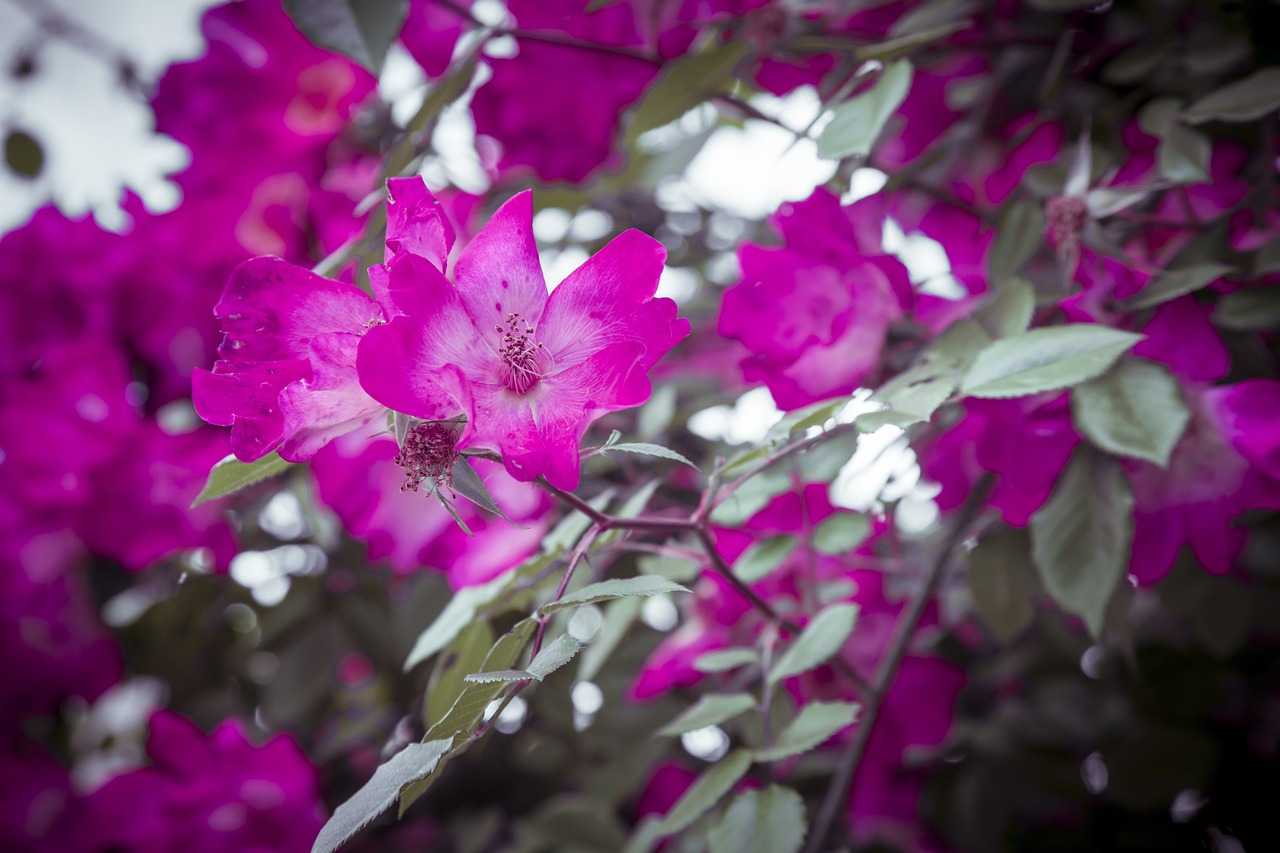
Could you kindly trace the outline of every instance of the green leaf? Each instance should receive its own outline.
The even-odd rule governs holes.
[[[1183,114],[1183,119],[1193,124],[1197,124],[1216,119],[1231,122],[1246,122],[1260,118],[1280,108],[1280,67],[1266,67],[1258,70],[1244,78],[1229,84],[1195,101]]]
[[[823,130],[818,141],[818,155],[823,158],[838,159],[854,156],[864,157],[868,155],[888,120],[898,109],[910,89],[913,68],[909,60],[902,59],[887,65],[870,88],[837,107],[831,120]]]
[[[1161,142],[1158,152],[1158,159],[1162,175],[1175,183],[1201,183],[1209,180],[1208,167],[1211,145],[1208,138],[1188,127],[1178,119],[1183,102],[1178,98],[1166,97],[1152,100],[1140,110],[1138,115],[1139,123],[1143,130],[1160,138]]]
[[[658,457],[676,461],[698,470],[695,464],[678,452],[659,445],[646,443],[618,443],[608,447],[607,452],[619,451],[639,455]],[[602,453],[607,451],[601,449]]]
[[[1129,564],[1133,525],[1133,498],[1127,478],[1116,461],[1083,446],[1077,449],[1058,481],[1050,498],[1031,518],[1032,555],[1046,590],[1065,612],[1082,617],[1094,637],[1100,637],[1107,607]]]
[[[478,724],[487,706],[504,689],[504,683],[492,684],[480,684],[472,683],[466,687],[445,716],[428,730],[425,740],[454,737],[460,734],[470,734]],[[521,654],[531,638],[537,623],[532,619],[524,619],[498,640],[487,656],[482,668],[482,672],[498,672],[510,669]]]
[[[284,0],[284,8],[297,27],[315,44],[349,57],[375,74],[380,71],[391,43],[395,40],[405,20],[408,9],[408,0]]]
[[[631,115],[627,127],[627,137],[632,141],[643,132],[672,122],[714,95],[728,91],[732,83],[734,68],[748,55],[749,49],[745,40],[734,40],[717,45],[712,42],[706,49],[686,54],[673,62],[666,63],[659,78],[645,93]]]
[[[707,770],[699,777],[661,821],[658,829],[659,837],[674,834],[687,828],[708,811],[745,775],[752,762],[750,751],[739,749],[731,753],[721,761]]]
[[[746,549],[734,563],[733,571],[736,576],[747,583],[753,583],[765,577],[778,568],[781,563],[793,552],[798,543],[797,537],[789,534],[782,534],[755,543]]]
[[[982,619],[1002,642],[1009,643],[1031,624],[1035,614],[1029,599],[1041,589],[1032,564],[1029,536],[1025,530],[1004,528],[983,537],[974,549],[968,553],[968,585]]]
[[[373,776],[351,799],[339,806],[321,830],[312,848],[312,853],[333,853],[396,801],[402,787],[425,778],[434,771],[441,758],[452,746],[451,740],[435,740],[429,742],[409,745],[376,770]]]
[[[854,723],[861,709],[860,703],[832,702],[814,702],[805,706],[791,723],[781,731],[772,747],[755,751],[753,755],[756,761],[765,762],[776,761],[806,752],[818,746],[840,731]]]
[[[470,673],[464,677],[464,682],[475,684],[491,684],[501,682],[528,680],[533,680],[537,677],[531,672],[526,670],[504,669]]]
[[[723,817],[708,833],[708,853],[795,853],[800,850],[807,830],[807,819],[803,800],[794,790],[771,784],[767,789],[746,791],[738,795],[732,800]]]
[[[1031,285],[1021,277],[1014,276],[1007,279],[999,288],[974,314],[975,319],[992,339],[1004,338],[1025,332],[1030,325],[1035,307],[1035,294]]]
[[[581,654],[579,666],[578,681],[594,681],[609,657],[617,648],[639,616],[644,602],[639,596],[615,600],[604,608],[603,622],[596,636]]]
[[[694,668],[702,672],[710,673],[727,671],[744,666],[759,663],[759,654],[755,649],[747,648],[730,648],[708,652],[696,659],[693,664]]]
[[[293,465],[279,457],[278,453],[272,452],[251,463],[243,463],[230,456],[217,463],[211,471],[205,486],[190,506],[194,507],[211,500],[223,497],[285,471]]]
[[[808,671],[824,663],[839,651],[855,627],[859,610],[857,604],[841,603],[832,605],[819,612],[804,629],[799,636],[776,661],[768,676],[771,683]]]
[[[452,480],[452,489],[486,511],[499,516],[518,527],[523,527],[510,521],[491,495],[485,484],[468,461],[464,458],[460,458],[451,470]]]
[[[418,638],[404,664],[404,670],[408,671],[421,662],[429,658],[447,646],[475,617],[479,609],[493,602],[508,588],[515,576],[515,570],[511,570],[482,585],[463,588],[457,592],[433,622]]]
[[[1097,376],[1109,368],[1120,356],[1144,337],[1095,324],[1071,324],[1037,329],[996,341],[980,352],[966,373],[961,384],[961,391],[970,396],[990,398],[1007,398],[1066,388]]]
[[[690,592],[683,586],[658,575],[643,575],[635,577],[622,579],[613,579],[587,585],[576,592],[539,608],[538,615],[545,616],[566,608],[595,603],[631,596],[649,597],[680,592]]]
[[[1073,419],[1078,429],[1103,451],[1146,460],[1165,468],[1173,449],[1183,434],[1190,419],[1190,413],[1183,399],[1179,382],[1163,365],[1144,359],[1124,357],[1106,373],[1073,389],[1071,396]]]
[[[475,619],[462,630],[448,646],[438,659],[428,683],[424,713],[426,726],[445,714],[465,688],[464,678],[466,674],[479,670],[494,643],[493,631],[488,622],[482,619]]]
[[[537,680],[541,681],[566,664],[584,647],[583,643],[569,633],[562,635],[542,649],[529,665],[528,672]]]
[[[1000,217],[988,261],[988,269],[991,281],[998,288],[1021,271],[1028,261],[1035,256],[1044,243],[1045,219],[1041,204],[1024,201],[1014,201],[1006,206]]]
[[[865,515],[851,512],[837,512],[823,521],[813,535],[813,547],[821,553],[835,555],[847,554],[863,542],[870,532],[870,523]]]
[[[1150,282],[1135,296],[1122,303],[1122,307],[1129,310],[1148,308],[1200,289],[1235,269],[1229,265],[1215,262],[1204,262],[1180,269],[1171,269],[1163,272],[1154,280]]]
[[[755,707],[756,701],[751,695],[744,693],[714,694],[705,695],[657,732],[660,736],[674,736],[729,720]]]
[[[1263,330],[1272,329],[1280,325],[1280,288],[1265,286],[1231,292],[1221,299],[1213,315],[1213,322],[1224,328],[1245,331]]]
[[[962,373],[982,349],[991,343],[991,338],[976,321],[963,320],[953,324],[922,351],[912,366],[885,384],[873,394],[871,400],[889,405],[889,411],[867,413],[859,416],[856,423],[860,431],[871,432],[887,423],[902,427],[929,420],[936,409],[950,398],[958,385]]]
[[[951,25],[970,17],[977,6],[976,0],[930,0],[905,12],[890,29],[888,35],[894,38],[928,31],[940,26]]]

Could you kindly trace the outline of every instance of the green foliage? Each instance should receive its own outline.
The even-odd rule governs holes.
[[[716,805],[746,773],[753,761],[749,751],[739,749],[734,751],[704,772],[682,796],[662,820],[657,829],[659,837],[674,834],[687,828]]]
[[[739,648],[730,648],[706,653],[694,661],[694,667],[700,671],[709,673],[726,671],[749,665],[759,663],[759,654],[755,649]]]
[[[673,736],[680,735],[686,732],[727,721],[755,707],[757,701],[747,693],[731,693],[729,694],[710,694],[702,696],[699,700],[658,731],[658,735]]]
[[[1139,358],[1123,357],[1106,373],[1073,389],[1071,398],[1073,419],[1078,429],[1098,447],[1108,452],[1149,461],[1161,466],[1167,465],[1170,454],[1185,430],[1191,416],[1183,400],[1179,382],[1162,364]]]
[[[818,746],[840,731],[854,723],[861,709],[859,703],[847,702],[811,702],[803,707],[795,719],[779,733],[775,743],[770,747],[757,750],[752,754],[756,761],[767,762],[777,761],[807,752]]]
[[[794,790],[771,784],[767,789],[746,791],[738,795],[731,801],[722,818],[708,833],[709,853],[796,853],[803,843],[807,827],[804,801]]]
[[[1026,530],[1003,528],[985,536],[968,555],[968,586],[983,620],[1001,641],[1009,644],[1031,625],[1035,614],[1029,599],[1041,589],[1032,561],[1030,540]]]
[[[570,634],[566,633],[558,637],[542,649],[529,665],[528,670],[533,677],[540,681],[572,660],[583,647],[582,643]]]
[[[817,614],[796,639],[778,658],[768,673],[770,683],[776,683],[784,679],[810,670],[824,663],[838,652],[852,632],[857,622],[859,607],[855,604],[832,604]]]
[[[1166,270],[1141,290],[1139,294],[1126,302],[1125,307],[1129,309],[1138,309],[1151,307],[1200,289],[1234,270],[1230,265],[1215,262],[1197,263],[1184,268]]]
[[[563,609],[630,596],[648,597],[689,591],[684,587],[663,577],[652,575],[642,575],[637,577],[622,579],[613,579],[591,584],[539,608],[538,615],[544,616]]]
[[[316,44],[347,56],[376,74],[380,71],[390,45],[396,38],[408,12],[408,0],[284,0],[284,7],[299,29]]]
[[[601,448],[600,453],[614,451],[646,456],[658,457],[679,462],[697,470],[697,466],[683,455],[673,450],[659,445],[647,443],[617,443]]]
[[[869,154],[890,117],[896,112],[910,89],[913,69],[909,60],[898,60],[887,65],[870,88],[840,105],[818,139],[818,152],[821,157],[836,159],[855,156],[864,157]]]
[[[821,553],[837,555],[851,551],[863,542],[870,532],[870,522],[865,515],[846,512],[838,512],[825,519],[818,527],[813,536],[813,548]]]
[[[709,44],[700,51],[690,53],[668,64],[659,78],[644,95],[638,105],[631,113],[627,128],[628,137],[632,139],[644,132],[676,120],[695,107],[718,94],[727,93],[732,86],[734,69],[747,55],[748,45],[736,40],[719,45]]]
[[[217,464],[211,471],[205,486],[193,502],[192,508],[208,501],[223,497],[288,470],[293,464],[280,458],[277,453],[272,452],[251,463],[243,463],[233,457],[228,457]]]
[[[764,578],[780,567],[783,562],[795,549],[800,542],[795,535],[781,534],[760,541],[752,545],[734,562],[734,574],[746,583],[754,583]]]
[[[1040,328],[996,341],[979,353],[965,375],[960,388],[964,394],[977,397],[1008,398],[1067,388],[1099,375],[1106,370],[1126,351],[1138,342],[1143,336],[1092,324],[1074,324],[1062,326]]]
[[[1213,120],[1236,122],[1252,121],[1280,109],[1280,69],[1273,67],[1260,69],[1242,79],[1235,81],[1200,98],[1183,112],[1182,119],[1190,123],[1198,124]]]
[[[1043,207],[1037,203],[1015,200],[1007,205],[1000,216],[995,239],[988,257],[988,268],[991,281],[997,288],[1019,273],[1027,263],[1039,250],[1043,244],[1045,221]]]

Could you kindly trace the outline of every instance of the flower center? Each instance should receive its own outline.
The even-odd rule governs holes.
[[[394,460],[405,472],[405,480],[400,491],[417,491],[424,482],[431,480],[428,491],[433,492],[442,485],[452,486],[452,468],[458,457],[455,447],[458,433],[453,425],[439,422],[423,422],[411,428],[407,434],[399,453]]]
[[[1088,209],[1084,199],[1076,196],[1055,196],[1046,200],[1046,238],[1051,247],[1060,253],[1069,254],[1078,249],[1080,245],[1082,232],[1087,221]]]
[[[543,377],[546,354],[545,346],[535,340],[533,327],[517,313],[510,313],[503,324],[495,324],[495,330],[500,336],[498,352],[500,364],[500,379],[505,387],[518,394],[525,394]]]

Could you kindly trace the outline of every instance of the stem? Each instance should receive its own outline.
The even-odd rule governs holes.
[[[854,738],[839,759],[836,772],[822,804],[815,826],[804,849],[805,853],[815,853],[822,849],[835,817],[847,796],[848,788],[868,743],[889,688],[896,677],[919,622],[935,593],[952,553],[965,536],[984,502],[994,479],[988,473],[973,489],[927,573],[924,585],[901,618],[890,646],[878,669],[874,692],[865,700],[863,715]]]
[[[705,511],[699,513],[699,518],[704,517],[747,481],[778,462],[796,452],[806,450],[822,441],[840,434],[857,429],[853,423],[839,424],[815,436],[799,439],[775,451],[764,459],[747,469],[744,473],[725,485],[716,499],[709,502]]]
[[[578,564],[583,560],[595,539],[604,529],[601,525],[595,524],[584,533],[571,554],[566,568],[551,603],[559,601],[564,595]],[[531,651],[531,661],[540,651],[542,646],[546,628],[554,614],[548,613],[540,619],[537,633]]]
[[[711,561],[713,569],[727,581],[733,588],[766,616],[788,630],[793,632],[801,630],[801,626],[793,620],[777,613],[772,606],[733,573],[730,567],[719,553],[709,532],[704,526],[698,526],[695,533]]]

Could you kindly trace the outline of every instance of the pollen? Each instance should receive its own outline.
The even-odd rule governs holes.
[[[509,313],[503,324],[495,324],[495,331],[500,335],[498,352],[501,376],[504,386],[518,394],[526,394],[542,377],[545,346],[534,339],[534,328],[517,313]]]
[[[407,434],[399,453],[394,460],[405,472],[405,479],[400,491],[418,491],[423,484],[428,482],[427,491],[433,492],[442,487],[452,487],[452,468],[458,457],[456,446],[458,434],[454,425],[440,422],[422,422],[411,428]]]

